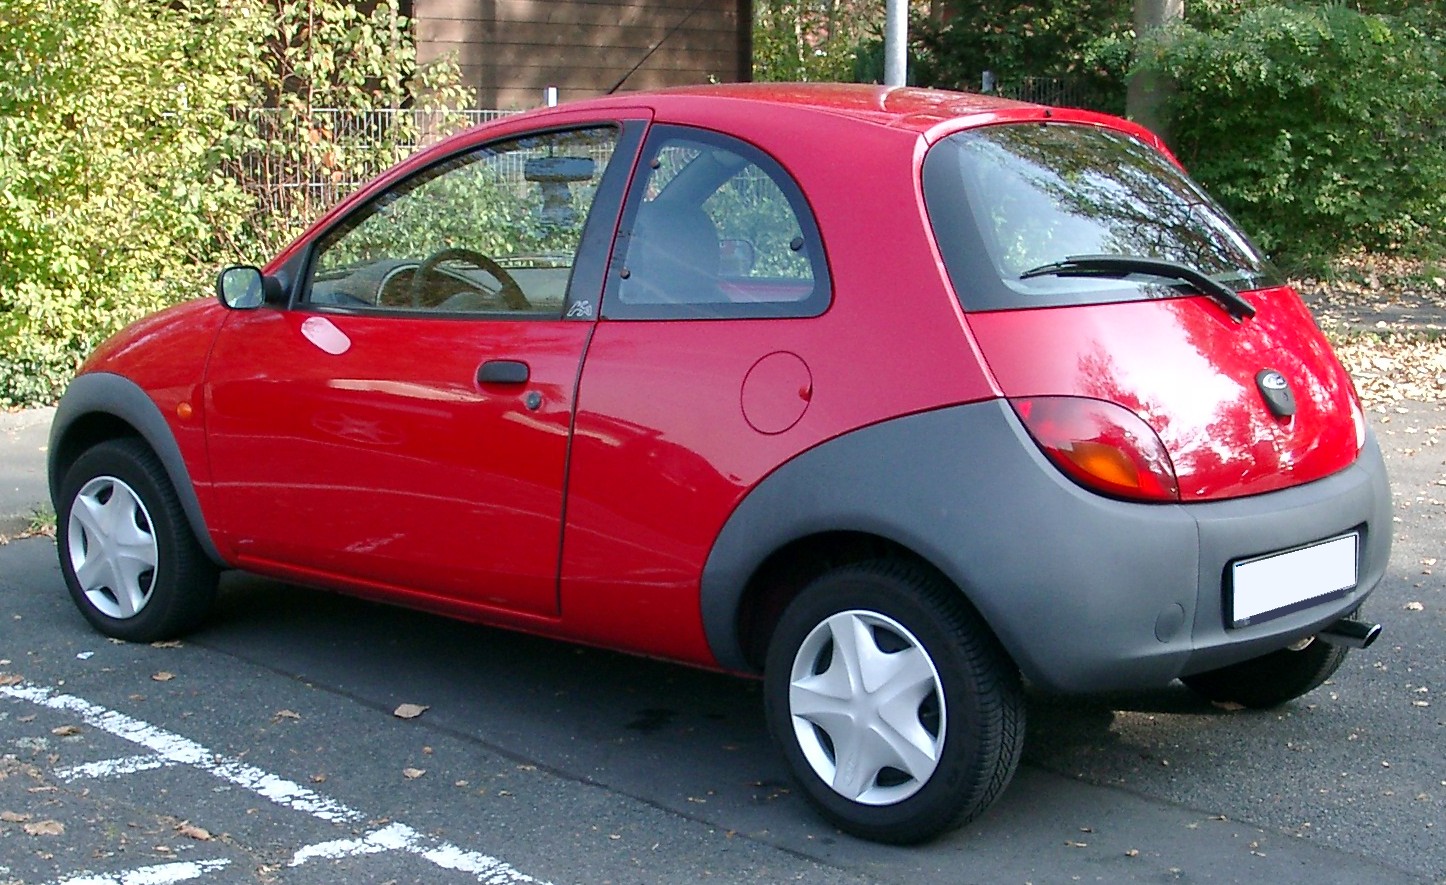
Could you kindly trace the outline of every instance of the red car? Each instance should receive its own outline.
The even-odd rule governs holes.
[[[218,570],[234,568],[496,625],[763,678],[768,723],[805,793],[839,828],[896,843],[923,840],[979,815],[1008,784],[1024,742],[1024,680],[1051,691],[1092,692],[1185,683],[1210,699],[1271,707],[1314,689],[1380,630],[1357,615],[1386,568],[1392,523],[1386,474],[1350,381],[1297,295],[1151,133],[1115,117],[945,92],[853,86],[756,85],[696,88],[585,101],[488,123],[423,152],[354,194],[265,267],[226,269],[215,300],[183,304],[140,322],[100,347],[67,391],[54,418],[49,467],[64,577],[80,611],[106,635],[149,641],[195,628],[211,606]]]

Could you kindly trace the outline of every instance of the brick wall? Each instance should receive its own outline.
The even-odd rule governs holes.
[[[557,85],[564,100],[605,93],[656,45],[662,43],[624,84],[622,91],[747,78],[751,0],[412,0],[412,13],[420,60],[426,61],[451,52],[461,67],[464,82],[477,90],[478,106],[507,109],[540,105],[543,87]]]

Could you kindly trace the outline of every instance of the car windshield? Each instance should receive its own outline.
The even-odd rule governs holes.
[[[961,132],[944,139],[929,152],[924,165],[924,189],[929,215],[955,289],[967,309],[983,310],[1173,297],[1198,291],[1174,275],[1120,270],[1121,262],[1097,262],[1084,273],[1075,258],[1104,256],[1154,259],[1180,265],[1241,292],[1277,284],[1277,274],[1266,259],[1211,198],[1158,151],[1125,134],[1095,126],[1029,123],[992,126]]]

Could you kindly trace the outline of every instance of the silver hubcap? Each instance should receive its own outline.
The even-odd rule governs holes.
[[[803,754],[816,774],[842,797],[867,805],[886,805],[903,801],[923,787],[936,769],[944,743],[946,716],[943,689],[935,666],[920,642],[898,622],[875,612],[853,610],[832,615],[809,633],[796,654],[790,677],[789,703],[795,735]]]
[[[97,477],[86,483],[76,496],[68,519],[68,552],[71,566],[82,589],[91,604],[104,615],[118,620],[136,616],[151,598],[158,559],[158,549],[149,514],[139,496],[125,482],[113,477]]]

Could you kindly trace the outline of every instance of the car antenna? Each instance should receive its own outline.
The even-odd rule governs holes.
[[[669,39],[698,12],[707,0],[700,0],[674,26],[643,55],[641,59],[620,78],[605,94],[612,95]]]

